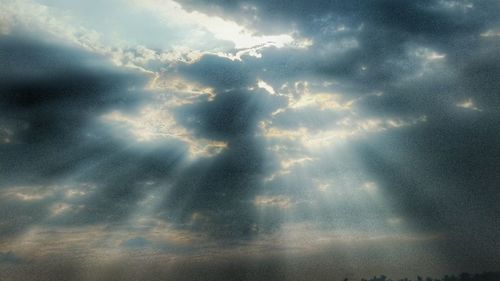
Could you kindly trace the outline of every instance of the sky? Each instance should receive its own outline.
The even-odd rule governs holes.
[[[384,0],[244,0],[111,0],[107,1],[27,0],[0,0],[0,280],[332,280],[357,279],[382,274],[396,278],[500,270],[500,19],[500,3],[496,0],[432,0],[410,1]]]

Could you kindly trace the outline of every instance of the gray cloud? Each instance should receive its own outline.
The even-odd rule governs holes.
[[[146,149],[131,146],[120,142],[100,125],[98,117],[111,109],[116,110],[132,111],[150,98],[146,94],[129,88],[143,86],[147,79],[141,74],[119,70],[104,62],[102,58],[80,50],[63,48],[39,41],[13,37],[3,37],[1,44],[3,62],[2,69],[1,98],[2,118],[7,129],[14,126],[12,140],[1,145],[2,187],[7,188],[29,185],[44,186],[85,183],[96,186],[96,192],[75,203],[86,206],[69,217],[60,217],[57,221],[74,224],[103,221],[114,221],[128,216],[131,207],[144,195],[143,181],[168,177],[172,164],[182,159],[186,149],[184,145],[175,142],[150,147]],[[6,232],[22,229],[49,216],[49,206],[61,198],[56,196],[30,202],[17,203],[5,201],[2,205],[2,213],[8,215],[3,219],[8,221]]]
[[[307,50],[281,49],[270,48],[262,50],[262,58],[243,57],[243,62],[234,62],[235,66],[245,66],[232,71],[265,80],[277,89],[286,82],[291,83],[301,79],[333,81],[334,85],[326,88],[354,98],[379,91],[382,95],[367,96],[355,104],[353,111],[365,118],[426,116],[427,122],[407,128],[388,132],[353,143],[364,167],[381,183],[396,209],[401,211],[417,228],[428,231],[442,231],[457,240],[473,239],[470,248],[485,247],[476,252],[475,259],[483,250],[485,260],[498,255],[498,247],[484,242],[498,233],[495,220],[498,179],[494,168],[498,166],[498,93],[500,88],[494,77],[498,76],[498,37],[480,35],[498,27],[498,3],[491,1],[422,1],[413,3],[393,1],[362,2],[358,1],[335,1],[317,2],[313,5],[302,1],[263,1],[227,2],[181,1],[185,6],[239,21],[263,33],[285,31],[292,25],[301,36],[312,38],[315,44]],[[273,125],[283,128],[324,128],[325,123],[338,121],[347,115],[331,111],[318,112],[314,107],[284,111],[271,118]],[[469,99],[475,102],[478,110],[456,107],[460,103]],[[453,250],[449,244],[450,256],[464,254],[462,250]],[[325,165],[333,165],[334,160],[325,160]],[[256,6],[255,12],[249,12],[248,6]],[[259,20],[252,20],[256,14]]]
[[[500,75],[498,20],[499,7],[497,1],[319,1],[312,3],[301,1],[189,1],[180,1],[184,7],[237,21],[261,34],[275,34],[295,30],[294,36],[312,39],[313,45],[306,48],[288,46],[259,48],[259,56],[243,55],[237,60],[206,53],[196,60],[168,62],[158,79],[174,76],[211,89],[213,96],[194,99],[162,110],[173,116],[174,123],[196,139],[223,142],[226,146],[219,154],[193,159],[189,157],[189,143],[175,137],[141,143],[119,130],[103,124],[102,115],[117,111],[140,117],[142,107],[163,102],[158,96],[171,94],[168,89],[145,89],[151,77],[141,72],[120,69],[99,55],[44,40],[4,35],[0,39],[0,188],[1,237],[22,233],[32,226],[65,227],[126,224],[142,215],[226,246],[240,245],[279,233],[280,229],[291,224],[312,223],[328,235],[332,231],[351,231],[355,233],[436,235],[443,239],[427,243],[444,256],[448,267],[478,270],[500,256],[500,248],[495,238],[500,234],[498,218],[500,149],[499,143]],[[143,234],[123,240],[120,246],[131,249],[155,248],[158,244]],[[225,263],[215,270],[207,269],[218,277],[230,275],[250,278]],[[281,279],[282,271],[264,270],[266,278]],[[166,244],[175,253],[190,253],[188,247]],[[265,81],[274,91],[261,90],[258,81]],[[153,59],[150,63],[156,70],[164,63]],[[254,274],[250,259],[249,275]],[[146,201],[154,194],[156,201]]]
[[[19,257],[11,251],[7,252],[0,252],[0,264],[21,264],[25,262],[22,258]]]

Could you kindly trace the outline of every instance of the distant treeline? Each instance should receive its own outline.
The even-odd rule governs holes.
[[[447,275],[440,279],[433,278],[429,277],[423,277],[419,276],[415,279],[407,279],[409,278],[401,279],[391,279],[383,275],[369,279],[361,279],[361,281],[500,281],[500,272],[483,272],[485,273],[475,274],[463,273],[457,276],[453,275]],[[348,279],[343,280],[348,281]]]

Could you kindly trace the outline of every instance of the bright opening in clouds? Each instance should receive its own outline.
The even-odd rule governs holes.
[[[381,274],[397,278],[500,270],[500,74],[500,4],[497,0],[353,1],[253,0],[143,0],[77,1],[55,0],[0,0],[0,280],[345,280],[355,280]]]

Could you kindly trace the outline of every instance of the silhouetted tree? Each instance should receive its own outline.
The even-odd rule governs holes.
[[[485,272],[478,274],[472,275],[468,273],[463,273],[458,276],[452,275],[446,275],[441,279],[434,279],[430,277],[426,277],[425,281],[496,281],[500,281],[500,272]],[[375,276],[369,280],[361,279],[361,281],[392,281],[384,275],[380,275],[380,277]],[[425,280],[420,276],[417,276],[416,281],[423,281]],[[399,279],[399,281],[413,281],[407,278]],[[347,281],[347,279],[343,280]]]

